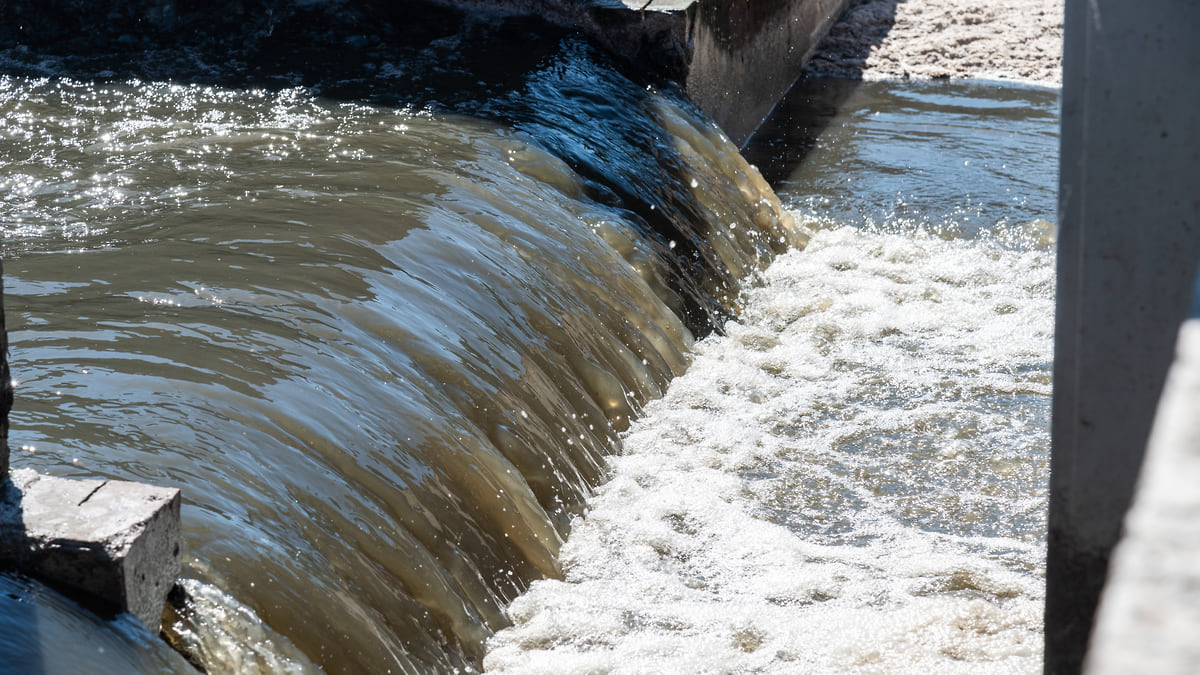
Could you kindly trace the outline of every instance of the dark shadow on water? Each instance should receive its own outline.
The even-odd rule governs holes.
[[[776,188],[800,166],[816,145],[819,138],[862,82],[855,80],[809,76],[797,82],[750,139],[742,151],[747,160],[759,169],[766,181]]]
[[[32,582],[4,572],[0,572],[0,661],[5,672],[39,675],[47,671],[43,660],[38,617],[38,605],[34,602],[29,589]]]
[[[16,675],[54,675],[60,673],[139,673],[188,674],[201,672],[128,615],[107,616],[41,582],[10,572],[0,572],[0,673]]]
[[[512,78],[544,58],[555,42],[531,34],[546,35],[549,27],[532,22],[473,21],[458,11],[420,2],[294,3],[266,0],[218,1],[164,21],[158,14],[173,3],[145,0],[124,13],[72,20],[33,9],[36,3],[13,3],[0,9],[0,74],[33,77],[62,77],[96,82],[166,81],[244,89],[282,89],[300,87],[325,98],[417,106],[435,102],[445,108],[485,99],[497,90],[512,89]],[[10,17],[23,5],[23,21]],[[103,3],[82,3],[81,10],[91,6],[109,7]]]
[[[894,24],[896,6],[904,0],[854,0],[820,43],[801,77],[749,140],[742,150],[748,161],[759,168],[767,182],[774,187],[787,178],[803,161],[836,114],[859,86],[863,70],[871,51],[885,39]]]

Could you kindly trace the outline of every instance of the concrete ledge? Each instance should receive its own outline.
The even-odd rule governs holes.
[[[13,470],[10,481],[0,486],[0,566],[25,573],[57,587],[81,591],[113,611],[131,613],[155,633],[159,630],[165,599],[181,570],[180,491],[124,481],[73,480],[40,475],[30,469]]]
[[[848,0],[723,0],[698,2],[690,23],[694,54],[686,78],[687,93],[704,111],[715,119],[729,137],[741,148],[792,86],[817,45],[848,5]]]
[[[578,29],[619,57],[659,72],[682,83],[689,95],[741,148],[799,76],[805,63],[850,0],[613,0],[433,0],[438,3],[475,13],[502,16],[537,16],[553,24]]]
[[[655,0],[647,4],[638,0],[624,0],[622,9],[593,9],[590,21],[581,21],[579,26],[619,56],[654,67],[683,83],[689,97],[713,118],[734,143],[741,148],[795,82],[815,48],[847,6],[850,0]]]
[[[1200,319],[1185,322],[1178,335],[1176,360],[1170,370],[1151,434],[1134,502],[1125,520],[1125,535],[1114,552],[1108,580],[1098,612],[1085,672],[1106,675],[1193,673],[1200,659],[1200,555],[1200,427]]]

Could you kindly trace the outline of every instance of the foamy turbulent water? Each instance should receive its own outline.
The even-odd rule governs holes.
[[[124,619],[105,619],[26,579],[0,575],[0,668],[55,672],[190,672],[189,661],[214,672],[630,672],[1036,670],[1038,656],[1051,326],[1054,92],[935,86],[831,86],[832,98],[801,107],[837,113],[788,127],[812,132],[780,147],[807,151],[802,161],[766,164],[790,211],[716,127],[668,84],[611,61],[586,43],[533,22],[482,25],[441,9],[426,18],[381,13],[377,33],[366,19],[326,31],[306,1],[270,30],[210,43],[147,47],[114,38],[116,53],[49,54],[23,48],[0,51],[0,237],[17,402],[11,419],[14,468],[178,486],[183,490],[183,574],[158,641]]]
[[[817,230],[808,247],[776,259],[760,285],[744,293],[742,317],[696,345],[694,363],[624,436],[624,452],[609,460],[613,479],[597,491],[561,552],[565,579],[538,582],[509,608],[516,625],[491,639],[488,670],[525,673],[647,672],[916,673],[1040,672],[1054,282],[1053,215],[1056,96],[1053,91],[941,86],[865,85],[847,96],[804,161],[784,182],[800,220]]]

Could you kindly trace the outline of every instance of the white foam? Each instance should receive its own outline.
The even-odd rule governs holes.
[[[485,664],[490,671],[519,673],[766,672],[1033,672],[1041,669],[1044,516],[1053,303],[1053,251],[1034,226],[1022,241],[946,240],[917,230],[891,233],[846,227],[818,232],[807,249],[780,257],[766,273],[766,284],[748,292],[742,322],[728,324],[727,335],[699,342],[694,364],[625,436],[625,453],[612,459],[612,480],[600,489],[562,551],[565,581],[539,581],[509,608],[515,625],[493,637]]]

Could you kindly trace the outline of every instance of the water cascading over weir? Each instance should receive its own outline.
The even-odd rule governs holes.
[[[0,155],[10,170],[1,218],[14,377],[23,381],[12,420],[14,466],[172,485],[183,489],[184,577],[163,630],[177,648],[211,673],[245,669],[345,672],[420,672],[478,668],[486,638],[507,623],[503,607],[534,579],[558,575],[557,550],[633,415],[686,368],[693,335],[716,329],[737,310],[739,290],[779,252],[806,244],[806,235],[728,137],[669,78],[612,57],[579,32],[527,18],[488,18],[411,3],[400,9],[365,3],[276,3],[262,13],[219,14],[205,31],[181,3],[152,4],[157,14],[99,17],[107,31],[73,33],[91,14],[24,14],[5,28],[0,110],[26,133],[4,135]]]

